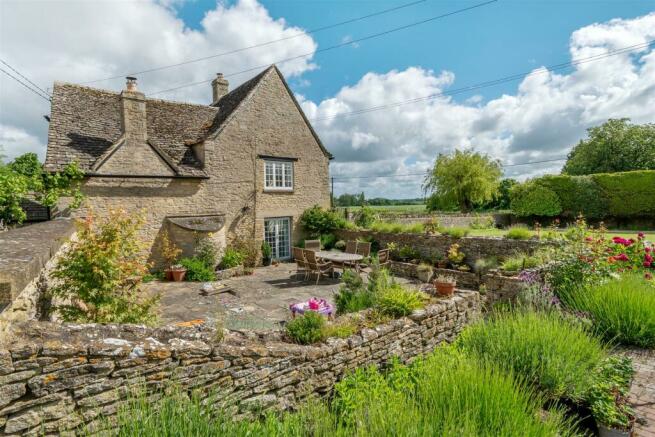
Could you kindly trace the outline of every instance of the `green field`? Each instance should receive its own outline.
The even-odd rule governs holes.
[[[471,229],[468,236],[486,236],[490,237],[495,236],[500,237],[504,236],[508,232],[503,229]],[[606,234],[609,237],[619,236],[625,238],[636,238],[638,231],[616,230],[608,230]],[[655,240],[655,231],[645,231],[646,239],[651,241]]]
[[[403,213],[411,213],[426,212],[426,204],[415,204],[413,205],[370,205],[369,207],[374,210],[378,212],[386,212],[402,214]],[[355,211],[361,208],[360,206],[352,206],[350,207],[337,207],[338,211],[339,210],[347,209],[351,211]]]

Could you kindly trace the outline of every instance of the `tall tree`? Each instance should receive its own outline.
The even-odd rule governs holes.
[[[423,186],[425,190],[438,198],[441,202],[431,202],[427,204],[441,204],[456,203],[462,212],[468,212],[477,204],[481,204],[490,200],[497,194],[502,171],[500,162],[486,155],[468,150],[463,151],[457,150],[452,154],[439,154],[432,169],[428,174]]]
[[[631,124],[627,118],[621,119],[610,119],[601,125],[588,129],[588,138],[580,141],[571,151],[562,172],[571,175],[583,175],[597,173],[607,173],[637,170],[655,169],[655,124],[645,124],[641,125]]]

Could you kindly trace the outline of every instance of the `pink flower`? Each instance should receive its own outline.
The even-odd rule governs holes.
[[[647,247],[643,250],[647,253],[650,253],[652,249],[649,247]]]
[[[593,241],[593,238],[588,236],[588,237],[585,238],[585,240],[589,242]]]
[[[643,266],[647,268],[651,267],[651,265],[652,263],[648,261],[644,261],[646,262],[643,262]]]
[[[613,257],[617,260],[620,261],[629,261],[629,260],[628,256],[624,253],[622,253],[617,256]]]
[[[638,238],[641,239],[642,239],[646,236],[645,235],[643,232],[639,232],[638,234]]]
[[[645,261],[650,263],[653,262],[653,256],[649,254],[647,254],[644,258]]]

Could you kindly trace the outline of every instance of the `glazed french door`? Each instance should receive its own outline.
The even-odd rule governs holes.
[[[264,228],[265,233],[264,237],[265,241],[269,243],[272,249],[272,259],[288,259],[291,255],[290,245],[291,221],[289,217],[283,217],[281,218],[273,218],[265,219]]]

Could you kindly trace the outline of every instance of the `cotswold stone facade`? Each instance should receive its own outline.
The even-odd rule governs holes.
[[[273,66],[225,95],[227,81],[213,81],[215,103],[210,106],[186,104],[147,98],[133,88],[118,93],[56,82],[53,95],[46,169],[55,171],[76,160],[88,176],[82,189],[87,199],[76,215],[85,215],[90,209],[102,216],[111,208],[122,208],[132,212],[142,211],[147,219],[143,234],[155,251],[163,230],[168,229],[189,256],[195,241],[209,234],[223,247],[239,235],[260,241],[264,238],[264,223],[267,218],[289,217],[291,222],[291,244],[301,237],[298,219],[303,210],[314,205],[329,206],[328,164],[331,157],[310,125],[278,69]],[[291,162],[293,167],[293,189],[288,191],[265,189],[265,163],[268,159]],[[179,227],[167,219],[186,216],[220,218],[223,227],[213,230]]]
[[[384,366],[393,356],[404,362],[431,351],[440,343],[453,341],[462,328],[480,316],[479,293],[462,291],[450,298],[440,301],[410,315],[370,329],[365,329],[346,339],[330,339],[324,344],[305,346],[286,343],[281,332],[227,332],[222,340],[217,340],[217,331],[205,326],[150,328],[131,325],[58,325],[47,323],[32,323],[15,326],[11,344],[0,345],[0,435],[40,435],[66,432],[73,435],[79,426],[85,424],[92,429],[104,426],[125,399],[131,388],[146,389],[156,400],[160,388],[174,381],[185,388],[219,391],[225,404],[216,408],[231,408],[235,416],[269,408],[286,409],[293,407],[310,395],[327,393],[349,370],[368,365]]]

